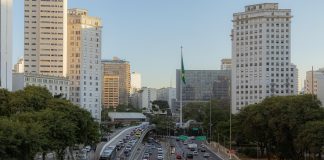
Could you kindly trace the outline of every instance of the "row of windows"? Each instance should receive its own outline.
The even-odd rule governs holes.
[[[266,23],[267,28],[268,27],[272,26],[270,27],[289,27],[289,23],[275,23],[277,24],[273,23]],[[253,25],[248,25],[235,28],[238,30],[243,29],[253,28],[257,28],[260,27],[260,28],[264,25],[262,24],[257,24]]]

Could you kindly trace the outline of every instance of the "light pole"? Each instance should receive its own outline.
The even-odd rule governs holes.
[[[209,112],[209,137],[210,141],[209,141],[211,144],[211,139],[212,135],[211,130],[212,125],[211,122],[211,105],[212,101],[212,97],[210,94],[210,99]]]
[[[230,138],[229,142],[231,143],[229,143],[230,147],[230,158],[228,159],[232,159],[232,150],[231,146],[232,136],[232,125],[231,127],[232,123],[232,115],[231,117],[232,113],[231,115],[232,110],[231,101],[229,105],[230,105],[230,114],[229,112],[230,116],[230,136],[229,134]],[[229,94],[231,91],[231,80],[229,80]],[[230,97],[231,97],[230,93],[229,96]]]

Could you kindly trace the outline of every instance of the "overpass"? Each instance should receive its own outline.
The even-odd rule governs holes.
[[[128,160],[134,160],[136,155],[139,154],[138,151],[139,148],[142,144],[142,142],[147,133],[156,128],[154,127],[156,126],[150,126],[145,130],[143,131],[145,132],[142,132],[141,136],[136,143],[136,144],[131,153],[129,157],[128,156]]]

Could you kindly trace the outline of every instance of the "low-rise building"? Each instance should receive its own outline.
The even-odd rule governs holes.
[[[61,95],[63,97],[61,98],[69,99],[69,81],[67,78],[58,76],[54,76],[38,74],[30,73],[13,73],[13,91],[22,90],[24,87],[29,86],[41,86],[46,88],[51,92],[53,96],[57,95]]]
[[[108,115],[111,120],[111,121],[116,123],[119,122],[127,124],[127,123],[138,122],[142,122],[146,121],[146,116],[144,114],[135,112],[109,112]]]

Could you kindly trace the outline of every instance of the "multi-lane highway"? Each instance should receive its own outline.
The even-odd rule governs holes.
[[[171,159],[177,159],[176,155],[179,154],[181,157],[181,159],[191,159],[187,157],[187,156],[191,154],[193,155],[193,160],[222,160],[222,158],[221,158],[214,153],[207,149],[209,148],[205,147],[201,141],[192,140],[182,141],[178,141],[174,138],[171,138],[171,140],[170,144],[174,146],[175,148],[175,154],[172,154]],[[192,151],[188,148],[188,144],[192,144],[193,143],[197,144],[198,148],[194,150],[199,154],[193,154],[194,151]],[[205,157],[204,155],[206,155],[209,154],[209,157]],[[204,152],[201,151],[203,150]]]
[[[127,128],[122,131],[118,134],[112,138],[101,147],[101,149],[97,150],[96,155],[94,159],[97,160],[102,156],[105,151],[112,147],[115,147],[114,152],[116,152],[116,154],[112,156],[117,158],[115,159],[119,160],[124,160],[128,159],[131,154],[131,152],[134,152],[134,148],[138,142],[138,138],[142,136],[141,133],[145,131],[148,127],[148,123],[142,123],[141,125]]]

